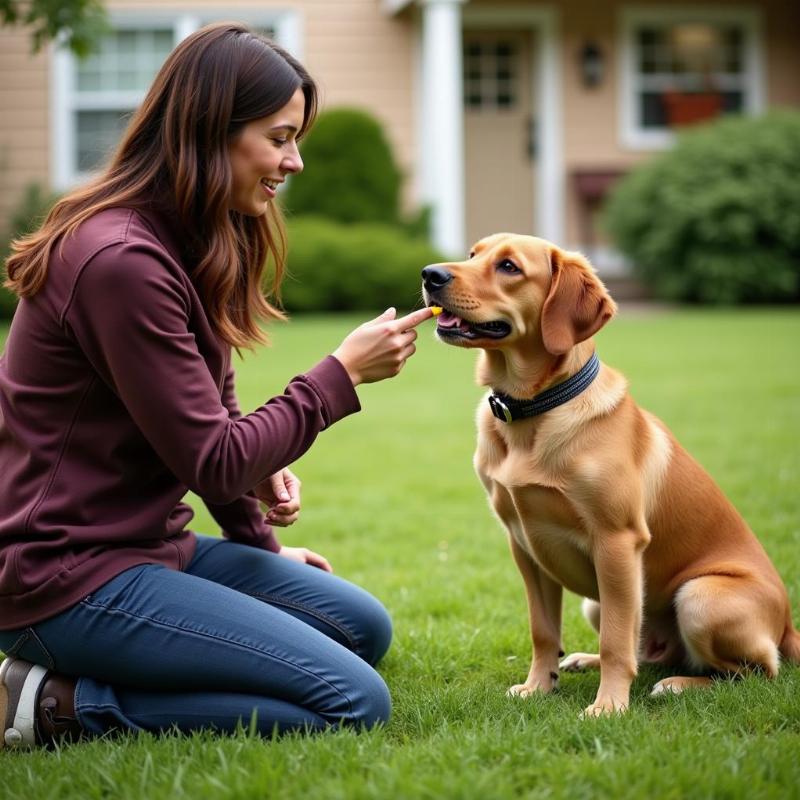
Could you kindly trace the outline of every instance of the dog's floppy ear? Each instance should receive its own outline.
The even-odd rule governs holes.
[[[577,343],[589,338],[608,322],[616,311],[616,306],[586,258],[577,253],[568,253],[554,247],[551,253],[552,281],[549,293],[543,306],[541,317],[541,332],[546,350],[553,355],[561,355],[567,352]]]

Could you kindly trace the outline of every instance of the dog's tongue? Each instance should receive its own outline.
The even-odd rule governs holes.
[[[437,319],[437,323],[439,327],[445,328],[460,327],[462,323],[462,319],[444,309]]]

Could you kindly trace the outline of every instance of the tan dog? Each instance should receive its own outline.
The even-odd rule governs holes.
[[[493,508],[508,531],[511,550],[526,585],[533,645],[532,664],[525,682],[508,689],[515,696],[550,691],[557,686],[558,669],[600,668],[598,695],[584,713],[594,715],[627,709],[630,689],[640,661],[688,665],[692,671],[730,673],[758,667],[771,678],[778,673],[779,655],[800,663],[800,636],[793,627],[786,589],[757,538],[710,477],[679,444],[662,422],[636,405],[620,372],[600,364],[598,374],[580,394],[547,412],[506,423],[484,401],[478,412],[478,441],[474,464]],[[442,306],[436,334],[447,343],[480,349],[477,380],[501,396],[527,400],[579,373],[592,359],[594,348],[591,338],[614,314],[617,307],[585,258],[533,237],[499,233],[477,242],[468,261],[428,266],[423,270],[425,302]],[[584,612],[599,632],[599,656],[576,653],[560,662],[562,586],[585,597]],[[656,683],[654,693],[710,684],[710,677],[670,677]]]

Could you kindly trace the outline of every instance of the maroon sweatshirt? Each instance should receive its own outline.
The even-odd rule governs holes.
[[[177,237],[163,218],[149,211],[114,208],[90,218],[51,257],[46,285],[33,297],[19,302],[0,364],[0,630],[36,623],[69,607],[124,570],[137,564],[156,563],[180,570],[193,556],[195,537],[186,527],[193,513],[181,500],[188,488],[201,497],[228,539],[276,551],[278,544],[251,490],[262,480],[300,457],[323,429],[361,407],[344,367],[332,355],[292,381],[283,394],[242,417],[235,399],[230,349],[214,333],[182,259]]]

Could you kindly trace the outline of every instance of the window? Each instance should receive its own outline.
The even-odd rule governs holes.
[[[708,11],[673,8],[669,10],[629,10],[623,17],[622,67],[623,71],[623,135],[627,144],[633,146],[661,146],[671,142],[675,129],[728,113],[752,113],[760,109],[761,101],[758,15],[750,11]]]
[[[84,61],[74,61],[74,91],[72,95],[72,116],[75,132],[74,138],[75,146],[74,157],[77,173],[88,173],[100,166],[118,141],[130,115],[139,103],[161,65],[173,47],[175,39],[173,29],[164,27],[114,31],[103,38],[99,52]]]
[[[54,187],[63,190],[84,181],[103,164],[118,142],[133,111],[138,107],[157,72],[175,44],[213,18],[162,14],[148,21],[146,14],[138,14],[136,18],[111,15],[112,30],[102,41],[98,52],[82,62],[61,48],[54,53],[52,78],[53,98],[52,153]],[[299,36],[296,15],[283,12],[255,19],[227,12],[224,19],[241,18],[256,30],[273,38],[294,53],[298,54]]]
[[[491,110],[512,108],[516,105],[518,92],[518,52],[514,43],[500,40],[494,41],[473,41],[466,43],[464,50],[464,102],[466,107],[474,110],[487,109]]]

